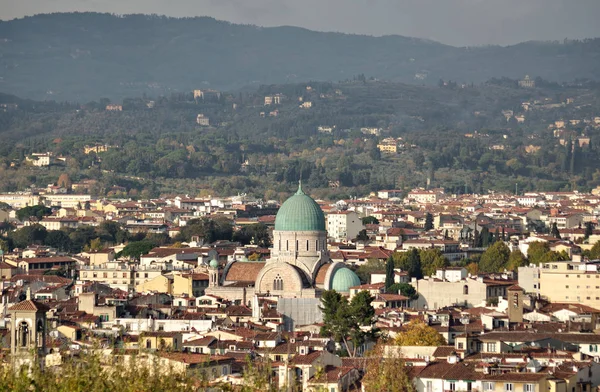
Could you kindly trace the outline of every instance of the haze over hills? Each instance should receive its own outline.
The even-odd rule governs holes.
[[[107,97],[115,99],[143,94],[155,95],[198,88],[235,89],[250,85],[313,80],[336,81],[350,79],[360,74],[381,79],[422,84],[435,84],[440,79],[469,83],[477,83],[500,76],[517,78],[527,74],[557,81],[568,81],[580,78],[600,79],[600,39],[562,42],[529,42],[507,47],[493,46],[469,48],[459,48],[425,40],[398,36],[377,37],[317,32],[295,27],[264,28],[247,25],[237,25],[205,17],[180,18],[140,15],[119,16],[95,13],[57,13],[33,16],[0,23],[0,90],[28,98],[83,101]]]

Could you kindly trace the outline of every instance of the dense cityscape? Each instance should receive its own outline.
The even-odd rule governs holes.
[[[429,40],[392,35],[383,37],[237,24],[207,18],[67,12],[0,20],[0,281],[0,391],[186,391],[600,392],[600,89],[598,69],[599,38],[587,38],[498,46],[456,47]]]

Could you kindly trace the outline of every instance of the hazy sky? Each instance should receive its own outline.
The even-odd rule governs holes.
[[[316,30],[378,35],[396,34],[426,38],[454,45],[507,44],[531,40],[561,40],[565,38],[600,37],[600,0],[0,0],[0,18],[6,20],[39,13],[71,11],[95,11],[121,14],[132,13],[153,13],[174,16],[209,16],[237,23],[245,23],[266,26],[293,25]]]

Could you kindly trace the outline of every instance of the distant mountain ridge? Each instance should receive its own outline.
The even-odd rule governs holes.
[[[434,84],[440,79],[469,83],[476,83],[502,76],[517,78],[527,74],[557,81],[568,81],[579,78],[600,79],[600,38],[562,43],[542,42],[528,42],[506,47],[497,46],[458,48],[427,40],[398,36],[377,37],[336,33],[317,32],[297,27],[262,27],[234,24],[206,17],[176,18],[152,15],[117,15],[94,13],[54,13],[0,22],[0,91],[36,99],[75,100],[83,101],[105,97],[114,99],[146,93],[153,95],[203,88],[234,89],[249,85],[316,80],[338,81],[352,78],[357,75],[404,82]]]

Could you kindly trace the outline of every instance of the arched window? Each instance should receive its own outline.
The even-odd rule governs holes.
[[[289,251],[289,240],[286,240],[286,251]]]
[[[151,349],[152,348],[152,344],[150,339],[149,338],[146,342],[146,347],[147,349]]]
[[[27,322],[24,321],[20,323],[19,331],[20,333],[20,343],[21,347],[27,347],[29,338],[29,327]]]
[[[306,249],[308,252],[309,248],[309,240],[306,240]]]
[[[469,294],[468,290],[469,291],[468,285],[464,285],[463,288],[463,293],[464,295],[468,295]]]
[[[296,249],[295,250],[296,252],[299,251],[299,242],[300,241],[296,240]]]
[[[319,240],[315,240],[315,250],[317,251],[319,250],[318,241]]]
[[[273,290],[275,291],[277,290],[282,291],[283,289],[283,279],[279,276],[281,275],[277,275],[274,280],[273,283]]]

